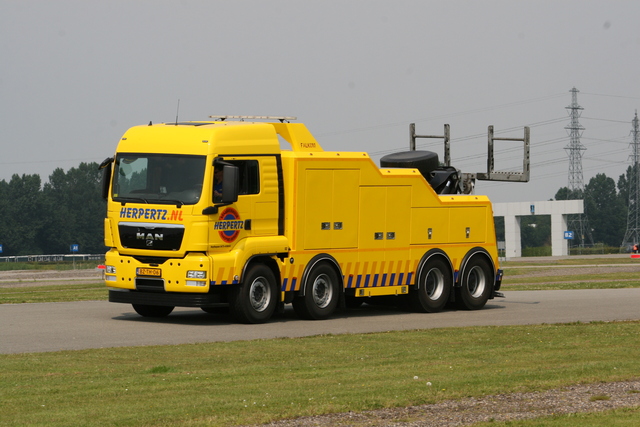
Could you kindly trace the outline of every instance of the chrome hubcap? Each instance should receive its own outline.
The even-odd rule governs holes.
[[[326,274],[320,274],[315,280],[313,284],[312,290],[313,300],[315,304],[318,308],[324,308],[328,306],[332,299],[333,295],[333,289],[330,280]]]
[[[268,281],[263,277],[257,277],[252,283],[249,292],[249,297],[251,305],[256,312],[261,312],[265,310],[268,306],[271,299],[271,290],[268,285]]]

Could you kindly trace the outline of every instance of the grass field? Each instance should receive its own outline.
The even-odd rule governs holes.
[[[640,261],[626,257],[624,258],[616,258],[596,259],[592,258],[549,260],[542,262],[538,261],[514,262],[505,262],[500,265],[504,270],[502,289],[507,291],[528,290],[604,289],[629,288],[640,287],[640,271],[636,271]]]
[[[61,284],[41,286],[20,287],[12,288],[0,288],[0,304],[7,304],[30,303],[54,302],[77,301],[102,300],[107,300],[108,296],[106,286],[102,283],[91,283],[81,284]]]
[[[584,282],[576,282],[566,283],[558,282],[541,284],[521,285],[506,285],[502,286],[501,291],[522,291],[545,290],[565,290],[588,289],[608,289],[631,288],[635,288],[640,287],[640,280],[629,282],[620,282],[616,281],[604,283]]]
[[[582,413],[567,415],[560,415],[549,417],[544,417],[531,420],[504,422],[487,422],[474,424],[474,427],[495,427],[499,426],[538,427],[601,427],[605,426],[626,427],[637,427],[640,423],[640,408],[626,408],[617,410],[607,411],[600,413]]]
[[[0,271],[27,270],[65,270],[89,268],[95,268],[99,263],[95,261],[75,261],[75,263],[66,261],[59,262],[0,262]]]
[[[581,324],[499,327],[451,328],[416,331],[204,344],[123,348],[0,356],[1,426],[38,425],[63,426],[75,424],[135,426],[168,425],[241,425],[307,415],[424,404],[471,396],[550,389],[572,384],[640,378],[640,322],[598,323]]]
[[[629,322],[497,327],[455,328],[359,335],[345,335],[223,343],[123,348],[9,355],[0,355],[0,426],[28,425],[209,426],[243,425],[308,415],[414,405],[472,396],[543,390],[581,383],[607,382],[640,378],[640,321]],[[511,269],[526,273],[507,275],[503,289],[582,289],[592,287],[639,287],[634,273],[622,273],[613,280],[605,274],[559,276],[551,273],[533,278],[523,269]],[[107,299],[106,288],[100,283],[61,285],[0,288],[0,303],[46,302]],[[507,423],[491,422],[482,425],[535,426],[561,426],[640,425],[640,408],[593,414],[581,414]],[[587,260],[589,265],[614,264],[613,259]]]
[[[581,257],[577,256],[573,257],[554,259],[543,257],[537,258],[533,257],[522,260],[514,261],[505,261],[501,262],[501,266],[505,268],[517,266],[539,266],[539,265],[554,266],[594,265],[619,264],[636,264],[640,263],[640,259],[633,259],[628,255],[602,258],[594,257]]]

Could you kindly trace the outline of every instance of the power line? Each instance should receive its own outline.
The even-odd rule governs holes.
[[[585,95],[598,96],[605,97],[618,98],[629,99],[640,100],[640,97],[635,97],[616,95],[598,94],[585,92],[581,92]]]
[[[626,136],[620,137],[612,139],[604,139],[594,138],[584,137],[584,136],[581,138],[587,140],[592,141],[603,142],[622,143],[627,144],[627,141],[622,141],[622,139],[626,139],[628,137]]]
[[[584,117],[580,117],[587,120],[605,121],[607,122],[622,123],[627,124],[630,122],[626,121],[618,120],[606,119],[596,118]]]
[[[535,127],[545,126],[567,120],[563,117],[561,118],[555,118],[527,124],[520,126],[516,126],[500,130],[495,132],[496,135],[499,135],[522,129],[524,126]],[[452,146],[456,145],[462,142],[485,138],[487,137],[487,133],[478,133],[476,134],[468,135],[451,139]],[[383,155],[396,152],[402,149],[396,146],[392,148],[369,152],[369,155],[374,156]],[[442,143],[437,142],[418,144],[416,148],[421,149],[437,147]],[[465,157],[457,159],[459,161]]]
[[[46,163],[65,162],[75,161],[88,162],[97,162],[97,160],[95,159],[78,158],[74,159],[65,158],[65,159],[44,160],[36,161],[38,160],[26,161],[4,162],[0,162],[0,165],[7,165],[28,164]]]
[[[426,118],[420,118],[411,120],[409,122],[418,123],[456,117],[473,114],[505,108],[523,105],[531,103],[544,101],[564,96],[564,94],[553,94],[547,96],[518,101],[492,106],[484,107],[439,115]],[[375,130],[400,126],[404,126],[408,123],[405,121],[401,122],[393,122],[339,131],[321,133],[316,135],[318,137],[334,136],[353,133]]]

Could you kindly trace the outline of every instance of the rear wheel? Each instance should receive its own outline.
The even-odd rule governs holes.
[[[169,315],[173,311],[174,307],[172,306],[159,306],[136,304],[132,304],[135,311],[140,315],[144,317],[165,317]]]
[[[267,266],[260,264],[255,264],[248,269],[242,283],[236,286],[231,289],[229,307],[232,315],[238,322],[254,324],[266,322],[273,314],[276,308],[277,302],[277,289],[275,276],[271,270]]]
[[[451,271],[446,261],[440,257],[432,257],[424,264],[417,282],[417,287],[410,296],[411,305],[414,310],[425,312],[437,312],[442,310],[448,301],[452,284],[452,276]]]
[[[456,300],[459,307],[471,310],[477,310],[483,308],[488,300],[491,294],[494,283],[494,275],[491,266],[485,257],[479,255],[472,257],[464,268],[461,280],[461,287],[457,289],[457,296]]]
[[[329,265],[325,263],[321,263],[312,268],[305,285],[305,295],[297,298],[293,300],[293,306],[294,310],[299,317],[306,319],[320,320],[328,318],[335,310],[338,304],[339,296],[339,286],[338,277],[334,269]]]

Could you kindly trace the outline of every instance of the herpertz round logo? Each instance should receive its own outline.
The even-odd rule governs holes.
[[[244,221],[241,220],[238,212],[234,209],[229,207],[223,210],[219,217],[218,221],[215,222],[214,226],[214,230],[218,231],[221,238],[224,242],[231,243],[237,238],[240,232],[244,227]]]

